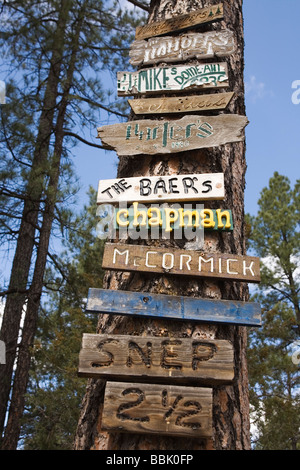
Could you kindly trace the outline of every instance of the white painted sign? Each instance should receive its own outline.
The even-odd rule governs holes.
[[[134,72],[117,72],[117,87],[119,96],[134,95],[149,93],[162,93],[168,91],[176,91],[194,88],[206,88],[225,87],[229,86],[227,63],[214,63],[202,64],[198,64],[169,67],[161,67],[145,69]]]
[[[221,172],[214,174],[169,175],[149,177],[149,176],[104,180],[99,180],[97,203],[100,204],[109,202],[114,203],[126,202],[130,203],[135,201],[148,203],[168,201],[186,201],[217,200],[224,199],[224,176]]]

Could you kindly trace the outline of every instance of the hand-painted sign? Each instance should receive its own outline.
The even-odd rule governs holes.
[[[149,208],[135,202],[128,208],[124,208],[116,209],[114,213],[114,227],[117,229],[124,227],[131,229],[139,229],[160,228],[166,234],[178,230],[182,233],[182,229],[203,230],[233,231],[233,227],[232,214],[231,210],[226,210],[218,209],[214,210],[210,209],[204,209],[203,206],[194,208],[189,204],[183,207],[175,204],[171,206],[164,204],[162,205],[154,204]]]
[[[216,93],[212,94],[170,97],[151,98],[141,99],[131,99],[127,101],[136,115],[161,114],[185,113],[199,111],[206,111],[221,110],[226,108],[231,100],[234,94],[232,91],[227,93]]]
[[[153,64],[160,62],[175,62],[184,61],[191,58],[204,59],[229,56],[236,51],[236,44],[233,32],[229,30],[223,31],[211,31],[204,33],[188,33],[180,36],[158,37],[151,38],[147,41],[143,40],[134,41],[131,45],[130,52],[130,63],[134,66]]]
[[[119,156],[124,156],[146,154],[150,155],[176,153],[195,149],[215,147],[229,143],[243,141],[244,139],[244,130],[248,122],[247,117],[235,114],[223,114],[218,116],[198,116],[188,115],[178,120],[167,121],[163,120],[141,120],[118,124],[104,126],[97,129],[99,138],[101,138],[102,143],[105,148],[116,151]]]
[[[149,38],[153,36],[158,36],[172,32],[186,29],[190,27],[212,22],[223,18],[223,4],[219,2],[219,4],[200,9],[187,14],[177,16],[161,21],[155,22],[136,28],[136,39],[142,39]]]
[[[190,382],[209,385],[231,383],[234,377],[234,367],[233,346],[225,340],[182,338],[150,337],[118,335],[107,335],[83,334],[82,347],[80,352],[78,373],[79,377],[87,377],[104,378],[110,380],[134,381],[166,383],[186,384]]]
[[[89,289],[87,302],[86,311],[90,313],[105,313],[119,315],[123,315],[171,319],[214,323],[235,324],[249,326],[261,326],[261,308],[259,304],[254,302],[247,302],[228,300],[216,300],[170,295],[166,295],[143,292],[134,292],[97,289],[93,288]]]
[[[212,437],[212,389],[200,387],[185,387],[151,384],[131,384],[115,382],[108,382],[105,389],[104,406],[102,415],[101,428],[108,431],[158,434],[203,438]]]
[[[117,73],[117,87],[119,96],[134,95],[152,93],[161,93],[178,91],[190,89],[225,87],[229,86],[227,63],[210,63],[202,64],[198,64],[169,67],[161,67],[144,69],[134,72],[126,72],[122,71]]]
[[[259,258],[231,254],[215,253],[205,253],[198,251],[183,250],[153,246],[133,245],[106,243],[103,258],[103,268],[108,269],[156,273],[180,275],[197,276],[210,278],[229,279],[256,283],[260,282],[260,265]]]
[[[97,204],[102,204],[108,202],[115,204],[122,202],[130,203],[135,201],[148,203],[162,201],[190,201],[213,200],[219,200],[224,199],[224,177],[223,173],[217,173],[213,174],[170,175],[149,177],[148,176],[106,180],[100,180],[98,187]]]

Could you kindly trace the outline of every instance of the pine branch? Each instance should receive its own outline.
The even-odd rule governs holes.
[[[135,0],[128,0],[129,3],[131,3],[136,6],[144,10],[145,11],[149,12],[150,11],[150,7],[146,5],[139,1]]]
[[[75,138],[87,145],[97,148],[107,150],[107,148],[98,144],[93,143],[88,141],[84,139],[78,135],[69,131],[64,131],[64,135],[66,136],[70,136]]]

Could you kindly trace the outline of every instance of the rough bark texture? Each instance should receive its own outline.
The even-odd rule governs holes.
[[[231,386],[214,387],[213,410],[213,439],[208,441],[156,436],[146,436],[131,434],[108,434],[101,431],[101,411],[105,381],[92,379],[88,381],[87,391],[82,404],[82,409],[75,440],[75,449],[114,450],[195,450],[205,449],[232,450],[246,450],[250,449],[248,382],[246,355],[247,332],[245,327],[229,326],[161,320],[129,318],[110,315],[103,315],[99,317],[98,332],[105,333],[168,336],[176,335],[184,337],[226,339],[233,343],[235,354],[235,379]],[[226,200],[207,203],[206,208],[231,208],[233,213],[234,229],[232,233],[213,233],[204,235],[204,251],[240,254],[245,254],[244,221],[244,192],[246,165],[245,158],[245,143],[241,142],[212,149],[205,149],[164,156],[121,157],[118,170],[118,177],[125,177],[145,175],[202,173],[224,172]],[[174,276],[134,273],[106,272],[104,287],[110,289],[141,291],[173,295],[181,295],[214,299],[223,299],[248,300],[248,285],[243,283],[213,280],[184,279],[180,276]],[[201,31],[229,28],[236,36],[238,51],[228,58],[230,89],[236,93],[226,112],[245,115],[243,73],[244,64],[243,53],[244,48],[242,6],[242,0],[224,0],[225,20],[201,28]],[[216,4],[220,0],[155,0],[151,5],[150,22],[189,12],[211,4]],[[126,243],[145,243],[151,245],[170,246],[184,248],[186,240],[130,241]]]

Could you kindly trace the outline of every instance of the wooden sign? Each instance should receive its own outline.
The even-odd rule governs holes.
[[[131,95],[163,93],[197,89],[208,88],[223,88],[229,86],[228,77],[228,69],[226,63],[211,63],[207,64],[201,64],[185,65],[170,67],[161,67],[144,69],[134,72],[117,72],[117,82],[118,96],[126,96]]]
[[[150,381],[158,383],[175,383],[179,384],[200,383],[209,385],[231,383],[234,377],[234,359],[233,348],[230,342],[222,340],[183,338],[149,337],[118,335],[106,335],[84,334],[79,359],[78,376],[83,377],[103,378],[108,380],[137,381]]]
[[[216,173],[214,174],[203,174],[175,175],[134,177],[128,178],[105,180],[100,180],[98,185],[97,204],[101,204],[109,202],[115,204],[122,202],[131,203],[135,201],[149,203],[156,203],[159,201],[192,201],[219,200],[224,199],[225,195],[224,186],[224,177],[223,173]]]
[[[259,258],[231,254],[215,253],[204,253],[200,251],[195,251],[166,248],[162,248],[158,246],[152,246],[117,244],[106,243],[104,249],[103,262],[102,267],[106,269],[145,272],[212,278],[227,279],[256,283],[260,282],[260,263]]]
[[[181,15],[161,21],[151,23],[141,27],[137,27],[135,38],[138,39],[145,39],[154,36],[158,36],[172,32],[186,29],[195,26],[216,21],[223,18],[223,4],[219,2],[219,4],[200,9],[187,14]]]
[[[207,438],[212,436],[212,388],[185,387],[150,384],[129,384],[109,381],[106,385],[101,426],[103,430],[114,432],[124,432],[172,435],[187,437]]]
[[[227,93],[220,93],[212,94],[171,97],[150,98],[142,99],[131,99],[127,101],[136,115],[159,114],[188,113],[188,112],[221,110],[226,108],[231,100],[234,94],[232,91]]]
[[[189,150],[214,147],[218,147],[225,144],[244,140],[244,130],[248,122],[247,117],[241,115],[231,114],[223,114],[218,116],[200,116],[188,115],[178,120],[142,120],[105,126],[98,128],[98,136],[101,140],[104,147],[111,150],[115,150],[119,156],[124,156],[144,154],[152,155],[176,153]]]
[[[153,64],[164,62],[166,63],[173,62],[185,61],[192,58],[203,59],[228,56],[234,53],[236,49],[236,45],[234,33],[228,29],[223,31],[211,31],[204,33],[188,33],[180,36],[158,37],[151,38],[147,41],[143,40],[134,41],[131,45],[129,54],[130,58],[130,63],[134,66]]]
[[[86,311],[90,313],[104,313],[120,315],[124,315],[182,320],[191,321],[228,324],[235,324],[249,326],[261,326],[261,309],[259,303],[225,300],[216,300],[157,294],[142,292],[119,291],[89,288]]]
[[[154,204],[149,208],[135,202],[128,208],[122,208],[114,210],[113,221],[113,225],[115,229],[126,228],[131,230],[154,229],[162,230],[166,234],[175,231],[179,231],[178,237],[182,238],[182,231],[189,228],[189,235],[196,236],[196,230],[200,235],[200,231],[206,230],[229,231],[233,230],[232,212],[229,210],[215,209],[217,210],[208,209],[204,209],[202,205],[193,209],[192,204],[187,204],[182,207],[176,204],[169,205],[165,204],[162,205]]]

